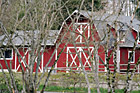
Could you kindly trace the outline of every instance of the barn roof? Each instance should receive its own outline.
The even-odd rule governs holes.
[[[13,33],[9,34],[9,38],[12,40],[13,44],[17,46],[23,46],[21,45],[26,46],[32,45],[31,44],[31,43],[34,39],[35,43],[37,43],[37,41],[41,40],[42,37],[43,37],[43,39],[41,42],[42,47],[43,45],[52,46],[56,43],[56,37],[58,36],[58,32],[60,31],[56,30],[49,30],[45,32],[44,33],[46,34],[42,34],[41,36],[41,32],[37,30],[34,31],[17,31]],[[10,41],[9,40],[6,36],[5,34],[4,34],[0,36],[0,46],[6,46],[11,45]],[[43,36],[42,36],[42,35],[45,35]]]
[[[135,18],[130,17],[132,16],[116,15],[105,13],[91,13],[90,11],[86,11],[80,10],[82,11],[75,10],[73,14],[76,13],[80,13],[78,14],[82,15],[87,18],[91,20],[93,20],[93,22],[98,32],[101,39],[102,39],[106,36],[104,35],[107,35],[107,25],[109,25],[114,28],[118,31],[125,31],[125,33],[127,33],[125,37],[125,42],[120,44],[120,46],[125,47],[133,47],[134,45],[135,40],[130,30],[131,29],[135,30],[136,32],[140,31],[140,21]],[[112,45],[115,40],[111,32],[110,43],[109,45]],[[104,43],[102,44],[106,43],[106,38],[102,43]],[[117,25],[113,23],[115,23],[116,21]],[[140,46],[140,45],[136,45],[139,46]]]
[[[100,21],[109,22],[107,23],[113,26],[114,26],[114,22],[117,22],[128,25],[130,27],[136,31],[139,31],[140,29],[140,21],[135,18],[131,17],[131,16],[117,15],[110,14],[106,13],[91,13],[90,11],[86,11],[80,10],[82,11],[79,11],[79,13],[90,19],[97,21]],[[77,10],[74,12],[78,12]],[[119,27],[118,28],[119,30]]]

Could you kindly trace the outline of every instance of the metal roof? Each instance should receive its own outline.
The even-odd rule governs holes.
[[[98,20],[101,21],[105,21],[109,23],[110,24],[114,25],[114,22],[119,22],[125,24],[126,24],[130,27],[134,29],[135,31],[139,31],[140,29],[140,21],[135,18],[130,17],[132,16],[117,15],[110,14],[106,13],[92,13],[89,11],[82,11],[84,10],[78,11],[77,10],[74,12],[77,12],[81,14],[82,15],[83,15],[88,18],[96,21]]]
[[[133,18],[129,16],[119,15],[115,15],[104,13],[92,13],[89,11],[78,11],[76,10],[75,12],[79,13],[89,19],[93,20],[93,22],[98,32],[101,39],[102,39],[106,36],[104,35],[107,35],[107,24],[108,24],[114,28],[118,31],[125,31],[126,36],[125,37],[125,42],[120,44],[120,46],[125,47],[133,47],[134,45],[135,40],[131,32],[130,28],[131,28],[136,31],[139,32],[140,30],[140,21],[135,18],[131,19]],[[115,40],[111,32],[110,34],[110,41],[109,45],[111,45],[112,46]],[[106,39],[105,39],[101,42],[104,44],[106,43]],[[116,21],[117,25],[117,26],[114,24]],[[136,45],[139,46],[140,46],[140,45]]]
[[[0,46],[6,46],[11,45],[10,40],[12,40],[13,44],[17,46],[23,46],[21,45],[26,46],[32,45],[31,44],[32,41],[33,43],[33,39],[35,44],[39,43],[37,41],[41,40],[41,38],[43,38],[41,42],[41,45],[48,45],[53,46],[56,42],[56,37],[58,36],[58,32],[60,31],[56,30],[49,30],[45,32],[44,33],[46,34],[42,34],[42,35],[40,34],[44,32],[42,32],[37,30],[33,31],[15,31],[14,33],[10,34],[9,33],[9,38],[4,34],[0,36]]]

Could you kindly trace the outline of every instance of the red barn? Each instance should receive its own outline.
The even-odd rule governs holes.
[[[35,46],[39,40],[38,40],[40,35],[40,31],[16,31],[15,33],[9,34],[9,36],[8,38],[5,34],[0,36],[1,46],[1,51],[3,52],[3,56],[1,53],[0,63],[2,66],[4,70],[4,71],[8,71],[8,69],[7,67],[11,68],[13,71],[18,72],[16,71],[21,71],[21,69],[20,62],[22,65],[24,70],[27,69],[27,63],[29,66],[31,55],[30,56],[31,48],[31,43],[33,42],[32,46],[33,45]],[[43,72],[43,68],[44,68],[46,64],[49,69],[53,64],[55,60],[55,55],[52,56],[53,53],[55,49],[56,35],[57,37],[58,31],[59,30],[50,30],[46,37],[47,37],[46,42],[44,42],[45,40],[45,38],[42,42],[40,46],[42,47],[42,48],[39,52],[41,53],[35,53],[36,59],[35,57],[34,67],[34,71],[36,70],[37,60],[37,54],[41,54],[40,55],[41,60],[40,65],[38,69],[39,72]],[[49,64],[47,64],[51,56],[53,57],[52,58]],[[44,48],[45,46],[45,50],[43,50],[43,46]],[[21,56],[21,57],[19,56],[20,54]],[[19,51],[19,55],[18,53]],[[11,67],[10,65],[11,63]],[[14,48],[15,47],[17,48]]]
[[[117,64],[117,71],[120,72],[125,72],[127,71],[128,63],[130,63],[130,70],[131,72],[134,68],[140,56],[139,41],[140,43],[139,27],[140,21],[134,18],[133,20],[130,16],[116,15],[111,15],[104,13],[92,13],[88,11],[78,11],[76,10],[65,20],[60,30],[60,34],[59,37],[63,37],[60,35],[64,35],[64,33],[67,33],[66,37],[64,42],[60,45],[61,49],[65,46],[64,52],[61,54],[60,59],[59,59],[57,64],[57,68],[62,68],[62,69],[66,68],[66,70],[79,70],[82,66],[87,70],[92,70],[91,66],[94,62],[89,59],[94,56],[95,48],[97,48],[94,44],[96,44],[96,42],[100,42],[100,46],[98,46],[98,50],[98,54],[100,58],[98,66],[99,71],[104,72],[106,71],[106,67],[103,65],[107,63],[106,62],[105,50],[105,46],[107,46],[108,55],[109,57],[112,52],[116,41],[116,39],[118,43],[117,48],[117,60],[116,58]],[[114,54],[110,57],[109,63],[109,67],[112,72],[114,69]],[[66,41],[67,43],[68,41],[68,36],[70,39],[69,43],[66,46]],[[140,69],[139,65],[138,66],[137,71],[139,74]],[[138,41],[135,40],[138,35]],[[134,45],[135,41],[136,43],[136,47],[134,47]],[[128,60],[131,54],[132,54],[132,57]],[[133,47],[134,48],[136,49],[132,52]],[[107,37],[108,35],[110,33],[109,38]],[[102,60],[104,63],[100,62]],[[70,42],[71,40],[74,42]],[[89,53],[87,53],[87,49]],[[110,29],[109,33],[108,32]],[[108,40],[108,39],[109,39],[109,43]],[[59,49],[58,52],[60,51]]]
[[[91,71],[91,69],[94,69],[93,66],[98,65],[98,70],[101,72],[105,72],[107,68],[103,65],[106,64],[106,60],[105,48],[107,48],[107,53],[109,57],[112,52],[116,41],[117,39],[118,45],[116,50],[117,56],[117,62],[118,72],[125,72],[127,69],[128,63],[129,61],[130,65],[130,70],[134,69],[134,67],[140,56],[140,51],[139,47],[140,41],[140,37],[139,26],[140,22],[136,19],[131,20],[133,19],[131,17],[119,15],[119,16],[115,15],[111,15],[103,13],[103,14],[87,12],[88,11],[79,11],[75,10],[63,23],[62,26],[59,31],[57,30],[53,30],[49,31],[49,39],[46,40],[46,43],[42,43],[42,47],[46,46],[46,51],[41,54],[41,61],[39,70],[42,72],[44,67],[46,66],[50,68],[57,59],[57,63],[54,68],[58,71],[82,70],[83,66],[87,71]],[[5,56],[9,66],[10,68],[10,61],[12,64],[12,69],[16,71],[20,71],[21,69],[18,60],[23,60],[25,61],[21,61],[23,66],[25,70],[26,68],[26,62],[28,65],[30,57],[29,53],[30,51],[28,48],[31,42],[29,38],[25,34],[29,31],[18,31],[12,36],[15,46],[19,49],[21,54],[23,54],[23,59],[18,59],[17,54],[13,48],[8,44],[8,41],[5,41],[2,45],[4,56]],[[110,59],[109,62],[109,67],[112,72],[114,68],[114,60],[113,54]],[[7,69],[6,65],[3,58],[1,56],[0,62],[4,69]],[[4,41],[5,35],[2,35],[0,38],[1,42],[3,39]],[[134,45],[135,41],[136,45],[135,50],[132,52]],[[138,64],[137,72],[139,73],[140,69],[139,65]],[[48,62],[51,57],[52,57],[52,59],[49,64],[47,64]],[[128,61],[128,60],[131,54],[132,55],[131,59]],[[95,64],[95,61],[98,61],[99,64]],[[137,35],[138,36],[138,40],[137,41],[136,40]],[[17,38],[16,34],[19,34]],[[22,37],[23,33],[25,37]],[[23,44],[25,45],[23,49]],[[51,55],[55,53],[55,55]],[[98,59],[97,57],[99,57],[99,61]],[[37,33],[37,31],[34,32]],[[36,68],[36,66],[33,67]]]

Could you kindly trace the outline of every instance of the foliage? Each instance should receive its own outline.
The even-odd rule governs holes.
[[[8,93],[9,92],[8,87],[7,87],[5,79],[4,76],[1,73],[0,76],[1,78],[0,78],[0,93]],[[15,78],[15,81],[18,91],[22,91],[22,83],[21,83],[22,82],[20,78],[18,78],[15,76],[16,78]],[[9,83],[10,82],[11,85],[11,81],[9,76],[8,73],[6,74]],[[17,75],[15,74],[15,75]]]
[[[47,11],[43,10],[44,5],[40,3],[46,3],[44,2],[40,2],[40,0],[34,0],[34,3],[24,4],[24,2],[20,2],[20,0],[11,0],[11,1],[10,5],[6,6],[8,5],[3,4],[2,9],[3,7],[3,14],[1,16],[2,21],[7,28],[8,26],[8,31],[12,31],[12,29],[14,29],[17,23],[16,22],[17,18],[19,22],[23,18],[23,20],[21,21],[23,22],[19,23],[18,24],[16,28],[18,30],[30,30],[37,29],[38,25],[40,24],[42,20],[41,19],[44,12],[49,12],[46,14],[50,15],[49,14],[54,11],[58,12],[56,15],[59,15],[55,17],[56,19],[55,23],[52,25],[51,29],[59,29],[63,21],[63,18],[62,20],[61,15],[57,9],[59,8],[55,8],[60,6],[58,6],[61,2],[61,5],[64,5],[61,12],[65,18],[69,16],[69,13],[71,13],[75,10],[77,10],[81,7],[80,6],[82,0],[51,0],[52,4],[54,4],[51,11]],[[94,0],[94,11],[104,8],[103,7],[101,3],[101,0]],[[84,5],[82,8],[82,9],[86,9],[85,8],[90,11],[92,6],[92,0],[85,0]],[[37,16],[36,20],[33,20],[31,21],[32,18],[30,16],[32,16],[36,17],[36,14],[37,12]],[[32,22],[37,22],[34,27],[32,24]],[[27,15],[28,17],[25,18],[22,17],[26,16]],[[67,10],[68,8],[69,12],[68,14]],[[27,10],[29,12],[26,14]],[[45,27],[47,25],[46,23]],[[50,19],[49,17],[48,19]],[[46,18],[45,20],[47,20]],[[50,16],[51,18],[51,15]]]
[[[62,1],[60,3],[65,6],[63,7],[61,12],[63,15],[65,20],[69,15],[69,13],[70,15],[73,11],[81,9],[80,8],[81,2],[84,0],[61,0]],[[85,9],[89,11],[92,9],[92,0],[85,0],[84,3],[84,4],[81,8],[83,11]],[[93,6],[94,11],[99,11],[97,10],[103,9],[103,7],[101,3],[101,0],[94,0],[94,8]],[[62,25],[56,25],[58,24],[62,24],[62,23],[64,20],[63,19],[58,17],[57,22],[56,20],[56,24],[53,25],[52,29],[60,29],[60,26]]]
[[[140,9],[139,7],[136,11],[136,15],[140,21]]]
[[[43,25],[42,23],[42,19],[44,15],[44,11],[46,13],[48,17],[44,18],[44,22],[46,19],[46,23],[49,19],[49,22],[52,16],[51,15],[54,11],[55,13],[58,6],[56,5],[58,5],[56,1],[55,0],[47,1],[33,0],[32,2],[30,1],[25,2],[24,0],[11,0],[9,4],[8,5],[4,3],[2,6],[3,10],[0,11],[2,11],[1,20],[6,28],[7,28],[8,31],[19,30],[36,30],[40,28],[38,27],[44,26],[44,28],[48,28],[49,29],[51,28],[50,25],[47,24]],[[44,9],[44,2],[45,3],[52,3],[48,5],[50,5],[52,9],[49,9],[52,11],[48,11]],[[49,6],[45,6],[47,8],[49,8]],[[54,25],[58,25],[60,24],[56,24]]]

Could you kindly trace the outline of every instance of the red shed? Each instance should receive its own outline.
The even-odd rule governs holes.
[[[3,56],[1,54],[0,63],[5,71],[9,71],[7,69],[7,67],[12,68],[12,70],[16,72],[21,70],[20,61],[22,65],[24,70],[27,69],[28,69],[26,64],[29,64],[30,62],[30,60],[29,60],[31,56],[30,54],[31,50],[31,43],[33,42],[32,46],[37,46],[37,42],[39,41],[40,31],[36,31],[38,30],[34,31],[17,31],[11,34],[10,33],[8,38],[5,34],[4,34],[0,36],[1,45],[1,49],[3,53]],[[50,68],[53,64],[55,60],[55,55],[52,56],[53,53],[55,49],[56,36],[58,35],[58,30],[49,30],[47,36],[43,36],[48,38],[43,40],[40,46],[41,48],[39,52],[41,53],[35,53],[34,55],[36,56],[34,64],[34,70],[35,72],[36,68],[38,57],[40,57],[40,65],[38,69],[39,72],[43,72],[43,68],[47,65],[48,68]],[[47,64],[50,59],[51,55],[52,57],[52,58],[49,64]],[[20,54],[21,56],[21,57],[19,56]],[[10,65],[11,62],[11,67]],[[4,56],[4,58],[2,57]],[[47,42],[44,42],[45,41]],[[38,55],[40,56],[37,56]]]

